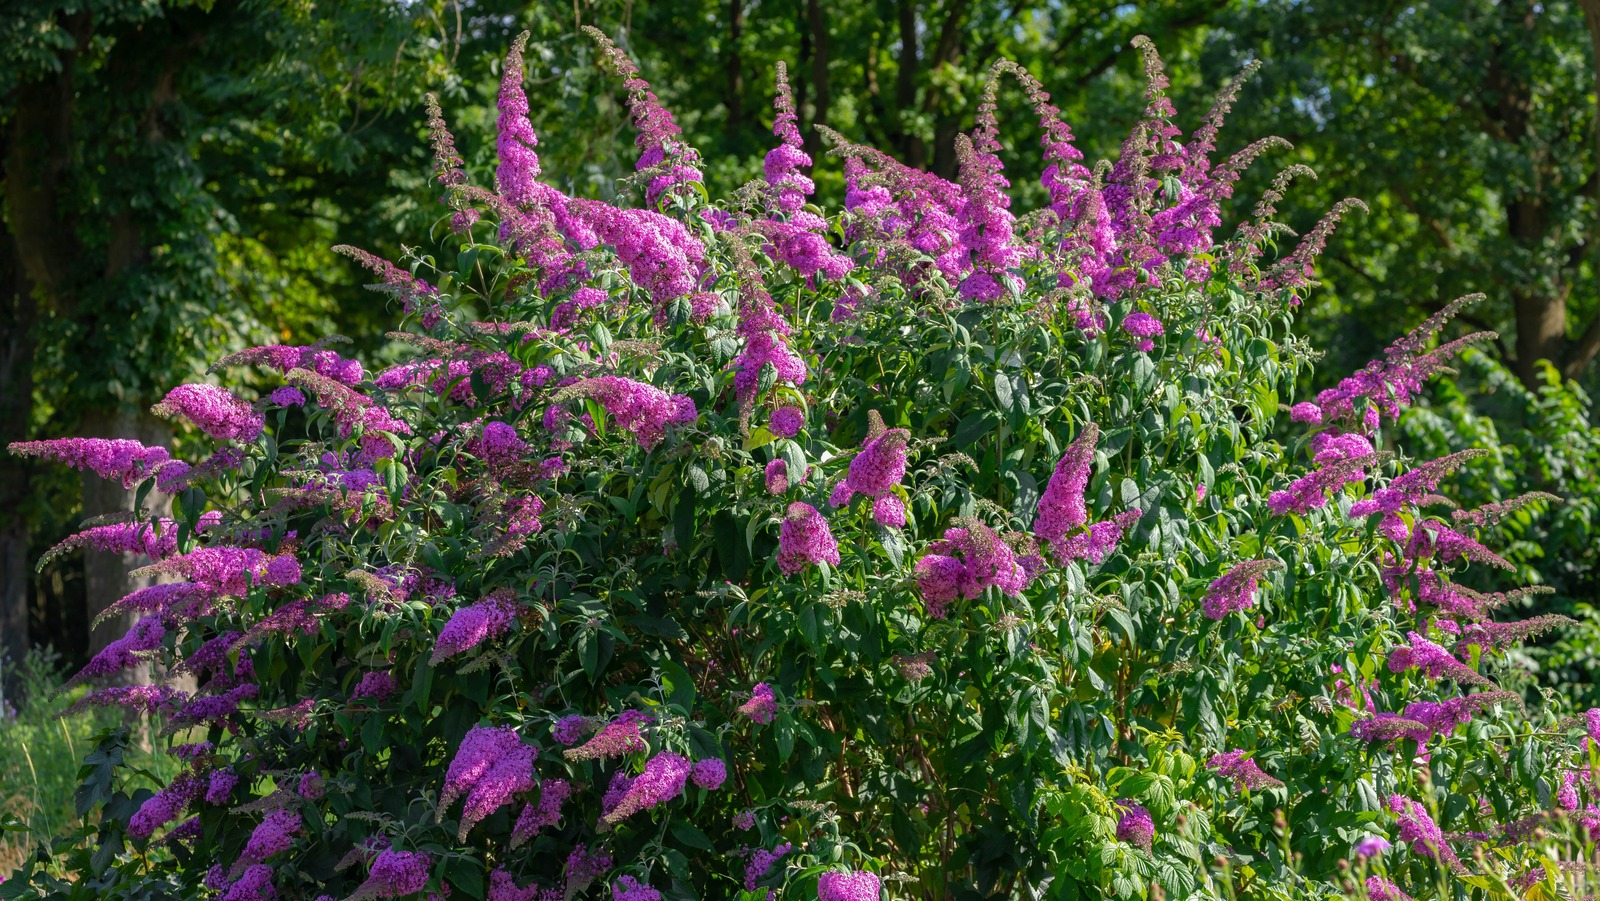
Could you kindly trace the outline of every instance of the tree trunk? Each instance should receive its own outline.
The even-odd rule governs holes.
[[[0,262],[0,272],[7,276],[0,283],[0,375],[0,509],[7,512],[0,520],[0,658],[15,665],[30,649],[29,606],[31,567],[28,519],[23,511],[29,495],[35,461],[10,455],[4,450],[11,442],[29,439],[32,410],[34,348],[32,332],[37,313],[33,287],[14,252],[8,252]],[[0,682],[0,693],[10,694],[10,667],[5,667],[6,678]]]
[[[1538,291],[1531,292],[1517,291],[1513,294],[1514,312],[1517,335],[1514,343],[1515,367],[1519,379],[1532,390],[1541,383],[1539,360],[1547,360],[1561,369],[1567,350],[1566,324],[1567,310],[1565,292],[1558,287],[1554,292]],[[1509,236],[1518,246],[1534,249],[1545,239],[1548,231],[1546,211],[1541,199],[1535,196],[1525,195],[1507,203],[1507,224]]]
[[[744,0],[729,0],[728,13],[728,49],[726,65],[727,78],[725,99],[730,129],[742,124],[744,116],[743,103],[744,84],[743,79],[743,63],[740,45],[743,30],[744,14]]]
[[[16,103],[4,140],[4,192],[7,240],[0,247],[0,390],[0,510],[6,511],[0,529],[0,653],[17,662],[30,648],[28,600],[32,569],[27,502],[32,499],[30,475],[36,463],[6,454],[5,444],[32,438],[34,341],[40,303],[52,304],[72,275],[78,247],[61,221],[58,196],[72,163],[71,150],[75,52],[89,38],[90,18],[86,13],[64,17],[61,24],[74,43],[60,54],[60,68],[41,81],[22,85],[13,94]]]
[[[905,129],[903,114],[914,106],[916,80],[919,68],[919,55],[916,8],[910,0],[900,0],[898,7],[900,46],[895,95],[896,105],[885,128],[895,139],[901,158],[908,165],[921,168],[925,160],[925,145],[920,139]]]
[[[807,0],[808,28],[812,36],[812,82],[814,95],[811,127],[805,131],[804,140],[805,149],[814,161],[820,158],[820,134],[815,126],[827,123],[831,96],[828,68],[830,63],[827,24],[820,0]]]
[[[1518,376],[1525,386],[1535,390],[1543,381],[1539,361],[1548,360],[1560,371],[1564,369],[1568,341],[1566,335],[1566,304],[1561,296],[1527,295],[1519,293],[1514,300],[1517,335],[1514,346],[1516,370]]]
[[[132,591],[156,583],[156,579],[131,577],[128,572],[149,562],[141,555],[123,554],[86,550],[84,554],[85,590],[88,620],[92,623],[106,608]],[[170,445],[173,436],[166,424],[145,413],[121,412],[113,414],[95,414],[85,419],[84,429],[87,436],[137,440],[146,445]],[[135,492],[124,488],[118,483],[87,473],[83,477],[83,516],[87,517],[133,510]],[[108,644],[125,634],[135,621],[135,616],[114,617],[91,630],[89,654],[97,653]],[[160,515],[170,513],[170,498],[153,490],[145,499],[147,511]],[[141,669],[131,674],[130,682],[149,682],[148,671]]]

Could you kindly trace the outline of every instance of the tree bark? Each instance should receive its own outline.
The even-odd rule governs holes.
[[[0,653],[16,662],[30,650],[29,603],[32,566],[26,505],[31,498],[33,462],[4,453],[5,445],[32,437],[35,333],[41,303],[54,305],[72,276],[78,246],[60,217],[58,197],[71,166],[75,50],[89,38],[90,20],[85,13],[64,18],[63,29],[73,38],[74,46],[62,52],[58,69],[43,80],[22,86],[14,92],[16,103],[4,141],[4,179],[6,233],[0,277],[0,509],[6,513],[0,526]]]
[[[925,162],[925,146],[921,139],[905,130],[902,112],[914,107],[916,80],[919,69],[919,52],[916,9],[911,0],[900,0],[897,7],[900,43],[895,93],[895,106],[890,115],[886,130],[892,136],[902,159],[910,166],[920,168]]]
[[[729,0],[728,13],[729,42],[726,66],[727,76],[725,102],[728,112],[728,122],[730,127],[736,127],[742,124],[744,118],[743,99],[744,84],[743,79],[743,61],[740,46],[743,31],[744,17],[744,0]]]
[[[20,661],[30,648],[29,607],[31,572],[30,531],[24,510],[32,482],[33,461],[8,454],[4,448],[12,442],[29,439],[32,411],[34,348],[32,333],[37,312],[33,285],[22,266],[13,243],[9,242],[1,265],[6,276],[0,286],[4,293],[0,307],[0,509],[7,512],[0,520],[0,658],[13,664]],[[9,695],[11,668],[7,665],[0,692]]]
[[[1517,288],[1512,291],[1515,332],[1513,368],[1521,381],[1532,390],[1542,382],[1540,360],[1548,361],[1560,369],[1566,357],[1567,345],[1566,329],[1567,309],[1565,290],[1541,290],[1531,285],[1532,290]],[[1494,116],[1507,142],[1521,142],[1529,136],[1534,110],[1533,87],[1517,76],[1503,58],[1517,49],[1498,42],[1492,46],[1486,83],[1495,97]],[[1549,239],[1550,223],[1546,201],[1537,186],[1544,181],[1536,174],[1534,186],[1504,203],[1507,234],[1514,244],[1535,256]],[[1508,5],[1504,10],[1508,25],[1532,32],[1536,25],[1533,9]]]
[[[805,149],[814,161],[820,157],[820,134],[815,126],[827,123],[831,98],[829,75],[829,50],[826,18],[820,0],[807,0],[808,27],[812,37],[811,79],[814,97],[810,128],[806,129],[804,136]]]
[[[940,110],[944,98],[933,90],[931,83],[924,97],[923,111],[935,117],[936,123],[930,170],[944,179],[955,180],[958,168],[955,150],[955,138],[962,131],[963,108]],[[928,61],[930,73],[954,63],[961,56],[964,44],[963,26],[966,19],[969,0],[953,0],[943,23],[935,49]]]

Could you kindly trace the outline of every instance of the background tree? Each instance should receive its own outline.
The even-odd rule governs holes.
[[[1330,290],[1317,302],[1317,316],[1342,320],[1339,329],[1356,333],[1337,350],[1350,360],[1363,359],[1394,330],[1470,290],[1487,291],[1493,305],[1480,316],[1504,335],[1498,354],[1530,388],[1541,383],[1538,360],[1550,360],[1564,378],[1582,379],[1600,348],[1600,317],[1595,270],[1600,236],[1596,205],[1596,59],[1592,43],[1600,34],[1595,3],[1440,0],[1401,5],[1379,2],[1268,2],[1233,6],[1212,31],[1207,53],[1215,76],[1249,57],[1270,61],[1239,107],[1243,121],[1291,139],[1321,178],[1317,188],[1296,188],[1296,222],[1308,226],[1333,198],[1358,195],[1372,205],[1371,226],[1341,237],[1321,269]]]
[[[449,32],[432,33],[440,12],[431,5],[339,4],[333,11],[239,3],[104,3],[16,6],[1,27],[7,37],[0,72],[6,234],[0,269],[5,288],[0,326],[0,438],[25,439],[43,429],[171,441],[145,410],[159,395],[154,387],[195,373],[197,346],[240,343],[266,332],[285,339],[322,325],[356,287],[318,276],[336,231],[370,232],[376,223],[363,219],[389,186],[383,174],[400,154],[411,154],[415,124],[404,111],[454,52]],[[83,516],[129,509],[133,498],[119,487],[80,485],[13,458],[0,463],[0,505],[10,513],[0,534],[0,629],[5,651],[15,657],[37,637],[71,644],[98,608],[128,590],[125,560],[89,552],[81,588],[90,609],[45,603],[28,616],[30,593],[60,602],[47,587],[30,592],[30,557]],[[110,625],[97,642],[120,632]]]

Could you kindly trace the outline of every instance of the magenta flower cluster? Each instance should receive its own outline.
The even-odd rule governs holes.
[[[447,658],[470,650],[493,638],[503,635],[510,627],[516,616],[516,603],[504,597],[494,596],[457,609],[439,633],[430,662],[435,664]]]
[[[151,409],[159,416],[187,419],[207,435],[220,441],[236,440],[247,443],[255,441],[261,434],[264,427],[264,417],[250,406],[225,389],[209,384],[185,384],[172,389],[163,400]]]
[[[1435,859],[1442,865],[1452,868],[1459,867],[1459,861],[1449,845],[1442,831],[1422,804],[1409,798],[1396,794],[1387,798],[1386,807],[1396,818],[1399,830],[1399,840],[1407,843],[1413,853]]]
[[[572,793],[572,784],[565,779],[548,779],[540,785],[540,797],[537,805],[527,804],[519,815],[512,832],[511,847],[515,848],[529,841],[542,830],[560,825],[563,806]]]
[[[620,427],[633,434],[641,447],[648,450],[660,443],[670,425],[693,423],[698,415],[692,400],[684,395],[670,395],[652,386],[623,377],[605,376],[578,383],[567,390],[596,399]]]
[[[647,747],[639,727],[653,720],[650,715],[636,710],[626,710],[604,727],[583,745],[563,752],[568,760],[604,759],[639,752]]]
[[[771,849],[757,849],[753,851],[747,864],[744,879],[744,886],[747,891],[756,891],[759,882],[766,877],[774,865],[793,849],[792,843],[785,842]]]
[[[14,442],[8,446],[9,452],[16,455],[54,460],[81,471],[92,472],[104,479],[118,482],[126,488],[131,488],[171,464],[185,465],[172,460],[167,449],[160,447],[147,447],[137,441],[125,439],[63,438],[24,442]]]
[[[973,600],[990,587],[998,588],[1005,595],[1019,595],[1027,586],[1038,569],[1030,569],[1007,542],[981,522],[969,521],[963,525],[947,529],[943,538],[930,544],[930,553],[919,560],[915,567],[918,587],[928,614],[935,618],[944,618],[948,605],[959,599]]]
[[[768,683],[758,683],[753,689],[750,698],[737,709],[739,713],[759,725],[770,724],[777,715],[778,707],[774,691]]]
[[[1282,568],[1282,564],[1272,560],[1251,560],[1236,564],[1226,573],[1211,582],[1202,606],[1205,617],[1214,620],[1220,620],[1232,613],[1253,607],[1260,578],[1270,570]]]
[[[1255,761],[1247,757],[1245,751],[1235,750],[1217,754],[1208,761],[1207,766],[1221,777],[1234,781],[1237,790],[1259,790],[1263,788],[1281,786],[1282,782],[1262,771]]]
[[[438,806],[440,816],[457,798],[466,797],[458,829],[462,839],[475,824],[509,802],[514,794],[534,789],[534,762],[538,748],[524,743],[511,727],[480,727],[467,732],[447,771]]]
[[[1139,846],[1147,850],[1151,848],[1154,839],[1155,829],[1153,818],[1145,806],[1134,804],[1123,804],[1123,811],[1116,824],[1115,833],[1118,840]]]
[[[823,562],[837,567],[841,561],[838,544],[833,536],[826,520],[819,511],[806,503],[796,502],[789,505],[780,529],[778,559],[779,570],[790,577],[812,566]]]
[[[861,449],[849,464],[847,476],[833,490],[829,500],[830,506],[839,507],[847,503],[854,495],[859,494],[875,499],[884,499],[904,479],[907,466],[907,450],[910,434],[908,430],[901,428],[887,429],[876,410],[869,412],[869,433]],[[901,521],[898,525],[903,525],[903,507]]]
[[[878,901],[881,894],[881,879],[871,872],[859,871],[831,871],[821,874],[818,879],[818,901]]]
[[[625,789],[615,803],[604,805],[610,809],[600,817],[603,825],[613,825],[636,813],[653,808],[682,795],[692,768],[687,758],[671,752],[663,752],[650,759],[641,774],[625,783]]]

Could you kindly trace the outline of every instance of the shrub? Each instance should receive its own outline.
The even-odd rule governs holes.
[[[145,618],[89,668],[102,674],[153,659],[199,685],[101,688],[85,702],[156,715],[186,769],[159,791],[126,791],[114,773],[84,785],[100,821],[25,869],[21,882],[64,897],[616,899],[1145,896],[1404,895],[1453,879],[1491,891],[1558,877],[1546,846],[1522,841],[1538,826],[1585,842],[1595,816],[1587,768],[1599,723],[1497,688],[1506,648],[1554,622],[1494,622],[1493,610],[1516,595],[1466,589],[1454,573],[1503,562],[1484,543],[1505,505],[1440,516],[1441,492],[1472,451],[1414,464],[1389,446],[1395,419],[1468,338],[1433,346],[1457,304],[1315,401],[1295,396],[1313,353],[1291,333],[1293,305],[1342,206],[1278,263],[1260,268],[1285,174],[1227,242],[1213,239],[1236,176],[1271,140],[1212,164],[1214,136],[1239,82],[1182,144],[1155,51],[1144,41],[1150,104],[1115,162],[1087,169],[1040,84],[1011,65],[1044,125],[1051,207],[1017,218],[1007,207],[992,80],[954,185],[837,138],[850,186],[845,212],[829,216],[806,202],[811,187],[783,72],[766,178],[713,205],[702,191],[698,158],[627,58],[606,44],[639,130],[639,209],[568,197],[541,181],[516,44],[504,67],[495,192],[469,183],[437,106],[430,113],[453,241],[403,268],[351,249],[402,309],[415,359],[372,374],[325,346],[255,348],[222,361],[282,372],[285,384],[253,404],[217,387],[180,387],[160,407],[216,439],[216,454],[193,465],[141,447],[77,439],[13,447],[176,495],[174,519],[106,525],[93,541],[153,552],[152,570],[176,578],[117,604]]]

